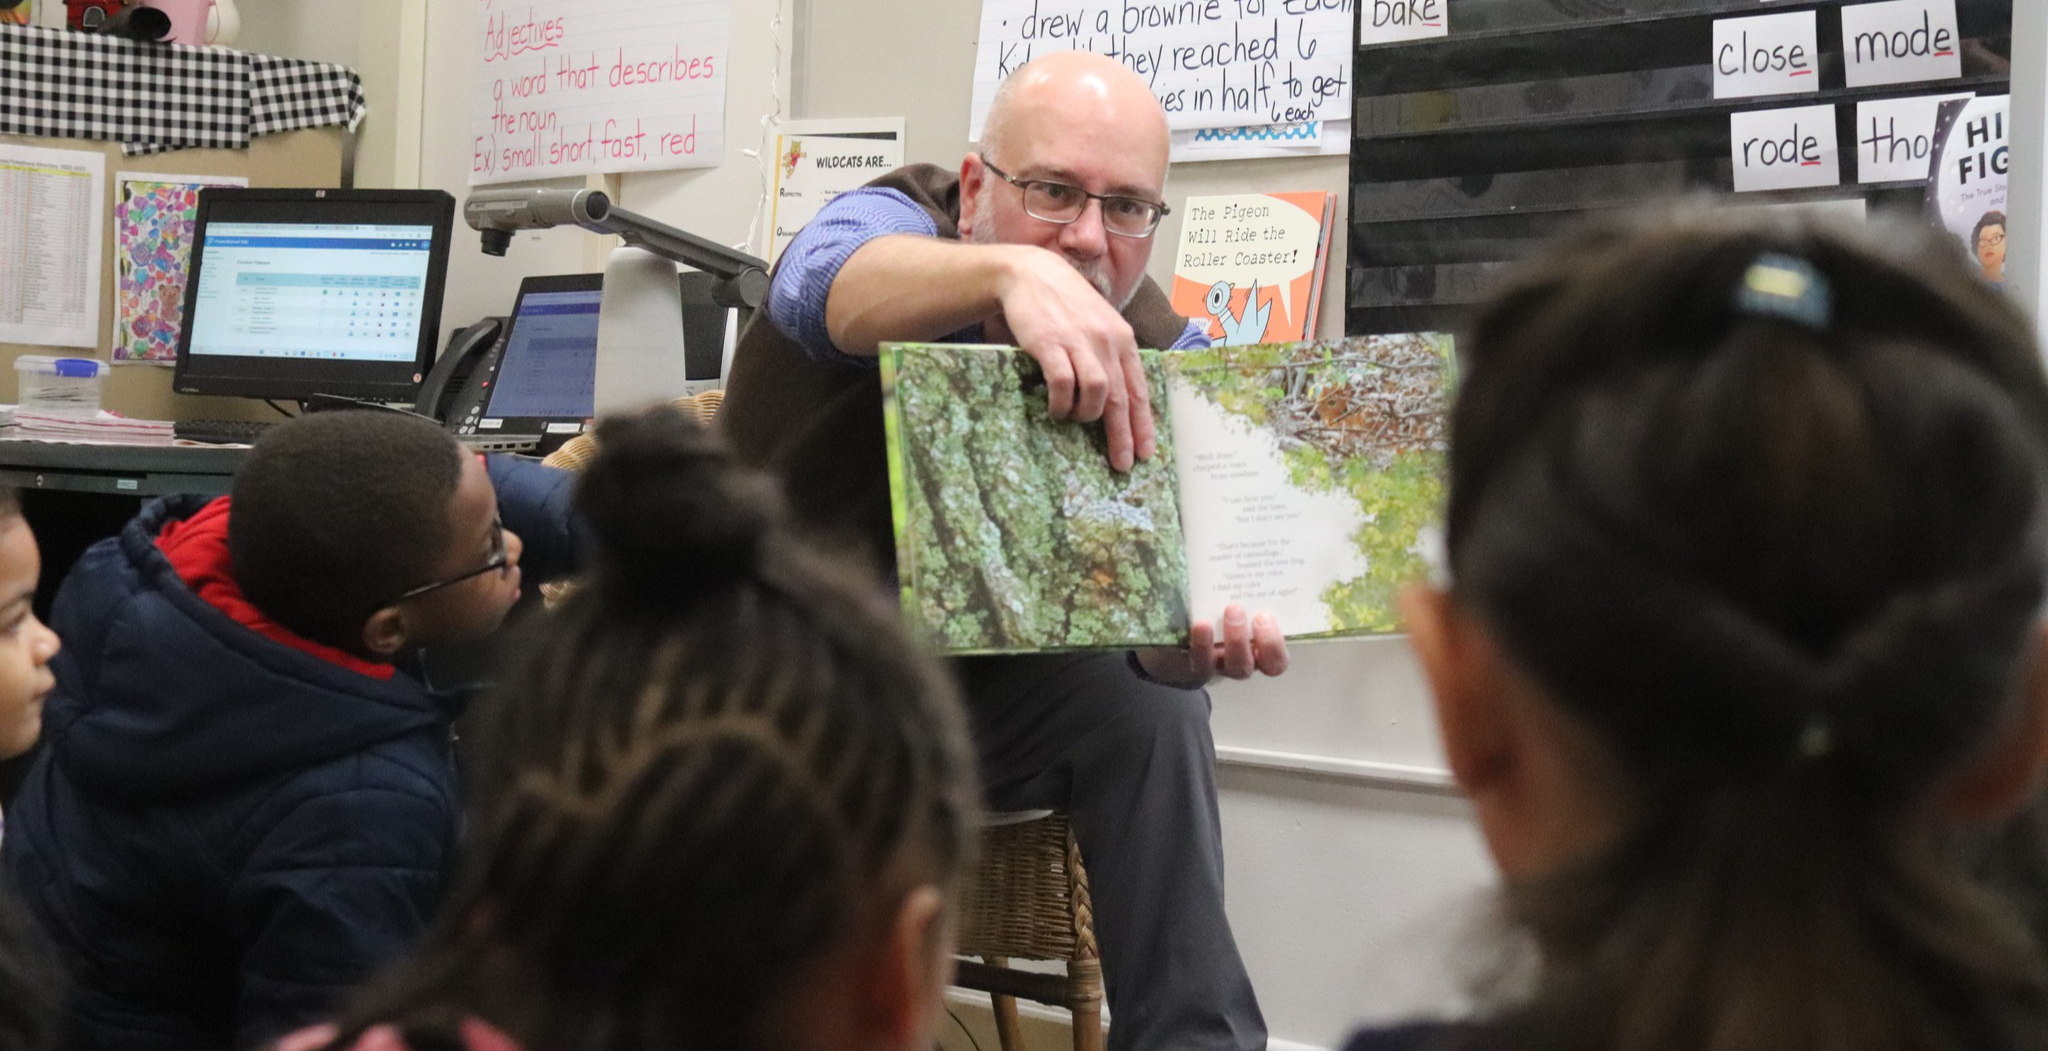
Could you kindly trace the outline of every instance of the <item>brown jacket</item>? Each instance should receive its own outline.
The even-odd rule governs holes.
[[[877,569],[895,564],[879,370],[845,362],[814,359],[804,348],[773,325],[765,310],[757,312],[737,344],[721,413],[724,430],[741,461],[779,475],[797,523],[829,543],[870,558]],[[940,238],[958,239],[959,193],[957,174],[927,163],[903,167],[867,185],[898,190],[932,214]],[[1168,347],[1182,336],[1188,321],[1174,312],[1165,293],[1147,277],[1123,313],[1142,347]]]

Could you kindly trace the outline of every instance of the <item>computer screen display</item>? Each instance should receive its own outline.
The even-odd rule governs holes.
[[[569,420],[589,418],[593,413],[598,321],[602,291],[599,287],[554,291],[523,290],[517,305],[486,412],[488,417]],[[600,275],[588,275],[592,285],[601,280]]]
[[[317,393],[376,400],[410,400],[434,351],[452,222],[454,198],[438,191],[344,190],[284,190],[209,188],[201,193],[173,388],[181,392],[303,399]]]
[[[410,362],[414,357],[422,325],[433,234],[431,226],[360,223],[315,224],[233,222],[211,224],[191,315],[188,354]]]

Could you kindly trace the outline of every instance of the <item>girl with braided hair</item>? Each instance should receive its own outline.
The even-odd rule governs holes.
[[[1353,1051],[1425,1048],[1539,1051],[2037,1051],[2048,1044],[2048,971],[2013,899],[1974,877],[1973,852],[2035,793],[2048,731],[2048,655],[2041,618],[2048,561],[2048,386],[2028,324],[1930,234],[1886,227],[1864,231],[1691,216],[1578,236],[1518,272],[1480,313],[1460,351],[1468,370],[1453,413],[1447,531],[1449,586],[1412,590],[1403,605],[1436,705],[1447,755],[1505,880],[1506,942],[1486,1013],[1468,1023],[1361,1032]]]
[[[294,1036],[280,1047],[492,1051],[686,1051],[690,1049],[929,1049],[950,969],[950,904],[978,799],[962,718],[942,671],[910,644],[866,578],[813,555],[793,541],[766,484],[735,466],[715,438],[666,408],[602,422],[598,455],[581,479],[576,502],[595,540],[594,573],[532,636],[502,692],[479,715],[471,833],[448,906],[413,958],[372,988],[335,1028]]]

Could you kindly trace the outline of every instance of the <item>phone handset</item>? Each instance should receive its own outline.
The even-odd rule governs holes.
[[[455,334],[422,383],[413,409],[416,413],[429,416],[445,424],[453,424],[461,418],[454,403],[475,389],[482,392],[472,380],[481,372],[487,378],[491,369],[478,369],[486,356],[498,346],[505,319],[500,317],[486,317]]]

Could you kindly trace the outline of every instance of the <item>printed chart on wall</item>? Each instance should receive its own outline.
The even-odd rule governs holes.
[[[1074,0],[1062,5],[1039,0],[984,0],[973,90],[969,138],[977,140],[996,89],[1015,70],[1039,54],[1084,49],[1116,59],[1148,82],[1174,130],[1290,126],[1279,143],[1312,150],[1319,146],[1323,123],[1350,120],[1353,0]]]
[[[101,153],[0,144],[0,342],[96,348],[100,340],[100,289],[105,163]]]
[[[855,120],[804,120],[784,122],[779,129],[771,213],[772,240],[769,261],[773,263],[796,234],[831,200],[901,166],[904,158],[904,122],[902,118]]]
[[[1928,213],[1959,240],[1979,268],[1981,278],[1995,287],[2004,287],[2004,266],[2008,255],[2006,211],[2007,207],[2009,152],[2007,129],[2010,96],[2001,95],[1941,103],[1936,132],[1932,171],[1927,188]]]
[[[200,188],[208,186],[247,186],[246,178],[149,174],[123,172],[116,175],[116,325],[112,357],[117,362],[174,365]]]
[[[726,73],[731,0],[471,0],[477,12],[478,54],[470,184],[589,174],[715,166],[724,160]]]
[[[1036,364],[1011,348],[886,343],[880,354],[900,582],[905,611],[944,652],[1013,652],[1181,643],[1193,617],[1214,618],[1230,603],[1272,611],[1290,639],[1334,637],[1398,631],[1394,593],[1422,577],[1438,550],[1446,408],[1455,372],[1448,335],[1409,334],[1160,353],[1144,351],[1160,451],[1125,473],[1109,468],[1100,426],[1050,418]]]

